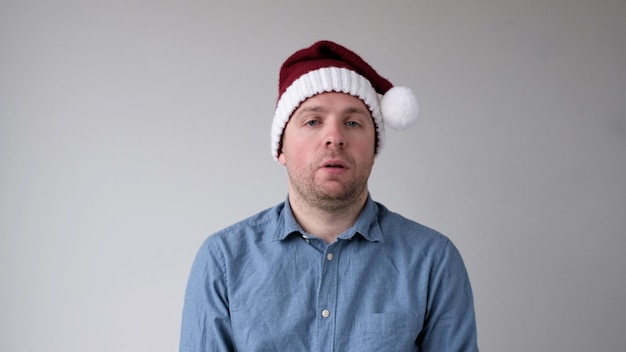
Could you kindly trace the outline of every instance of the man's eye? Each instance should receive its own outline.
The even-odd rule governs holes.
[[[358,122],[354,121],[348,121],[346,124],[350,127],[357,127],[361,125]]]
[[[319,121],[315,120],[310,120],[306,122],[306,125],[309,126],[315,126],[319,124]]]

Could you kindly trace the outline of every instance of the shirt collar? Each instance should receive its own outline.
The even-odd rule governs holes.
[[[294,233],[305,233],[296,221],[290,206],[289,202],[288,197],[282,204],[282,209],[279,214],[278,220],[278,224],[276,232],[273,240],[284,240],[290,235]]]
[[[383,241],[383,235],[378,222],[378,207],[377,203],[373,201],[369,195],[364,207],[356,221],[351,227],[338,236],[338,239],[349,240],[358,234],[367,240],[374,242]],[[273,240],[285,240],[290,234],[297,233],[307,237],[307,234],[296,221],[287,197],[283,204],[283,208],[279,216],[277,230]]]

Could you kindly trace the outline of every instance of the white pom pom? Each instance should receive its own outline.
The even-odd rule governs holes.
[[[399,130],[406,129],[416,122],[419,115],[419,107],[417,99],[411,90],[405,87],[391,87],[383,96],[380,103],[381,111],[385,124],[393,129]]]

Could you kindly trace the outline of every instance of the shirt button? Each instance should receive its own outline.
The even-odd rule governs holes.
[[[328,318],[330,315],[330,311],[326,309],[324,309],[321,313],[323,318]]]
[[[334,257],[332,253],[328,253],[326,257],[328,261],[332,261]]]

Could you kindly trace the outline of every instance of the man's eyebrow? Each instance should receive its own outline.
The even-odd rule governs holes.
[[[368,116],[370,115],[370,111],[367,109],[366,109],[359,107],[349,107],[343,110],[344,115],[346,113],[356,113],[363,114]]]
[[[302,116],[307,114],[308,113],[323,113],[327,111],[328,109],[321,105],[316,105],[314,106],[308,106],[299,108],[296,112],[292,117],[292,118],[299,119],[303,118]]]
[[[326,112],[329,110],[325,106],[319,105],[309,106],[301,108],[296,115],[300,115],[307,112]],[[355,113],[362,114],[367,116],[371,115],[368,109],[363,108],[355,106],[351,106],[342,110],[342,114],[350,114]]]

